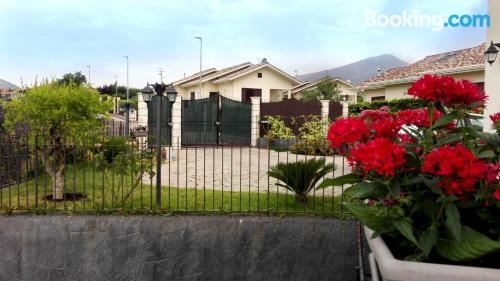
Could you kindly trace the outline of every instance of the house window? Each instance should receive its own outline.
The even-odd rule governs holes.
[[[190,100],[195,100],[195,92],[191,92],[190,95]]]
[[[383,101],[385,100],[385,96],[375,96],[371,98],[372,103],[374,101]]]
[[[262,73],[257,73],[257,77],[260,78],[262,78]]]

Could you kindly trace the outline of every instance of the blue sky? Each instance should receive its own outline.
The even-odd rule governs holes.
[[[58,77],[65,73],[80,70],[86,74],[87,65],[91,65],[91,79],[94,86],[113,82],[116,75],[120,84],[125,84],[126,72],[124,55],[130,56],[130,86],[143,87],[145,83],[159,80],[158,70],[161,66],[165,71],[166,81],[176,80],[199,69],[199,43],[193,36],[203,36],[204,67],[223,67],[248,61],[255,63],[260,58],[267,58],[269,62],[292,74],[296,69],[299,74],[331,68],[372,56],[389,53],[411,62],[430,54],[475,46],[485,41],[485,28],[454,28],[436,32],[426,28],[377,28],[365,26],[364,17],[367,11],[388,14],[400,14],[404,10],[422,13],[447,15],[454,14],[487,14],[487,0],[326,0],[322,1],[306,0],[224,0],[202,1],[144,0],[140,1],[124,0],[0,0],[0,77],[19,85],[22,76],[24,83],[31,84],[36,79]]]

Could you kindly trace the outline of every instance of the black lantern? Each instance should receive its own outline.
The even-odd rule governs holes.
[[[165,90],[167,97],[169,101],[169,102],[174,103],[176,99],[177,93],[174,86],[173,85],[169,85]]]
[[[143,98],[144,102],[149,103],[152,99],[152,97],[154,93],[154,89],[150,86],[149,85],[145,87],[141,90],[141,91]]]
[[[487,49],[485,53],[486,59],[487,62],[491,65],[495,62],[499,51],[500,44],[495,44],[492,40],[488,49]]]

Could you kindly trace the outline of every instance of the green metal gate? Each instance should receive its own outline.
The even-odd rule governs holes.
[[[196,100],[182,100],[181,145],[204,145],[217,144],[217,127],[216,125],[218,113],[218,96],[213,96],[208,98]]]
[[[165,96],[160,97],[155,95],[152,98],[151,102],[148,103],[148,128],[149,134],[148,141],[149,145],[155,145],[158,136],[157,127],[157,121],[158,103],[160,103],[161,111],[161,127],[160,136],[162,145],[171,145],[171,104]]]
[[[251,105],[249,104],[228,99],[219,95],[199,100],[188,100],[182,101],[182,130],[181,145],[250,145],[251,115]]]
[[[250,145],[251,141],[251,104],[235,101],[221,96],[221,109],[220,114],[221,126],[221,135],[219,144],[230,145]]]

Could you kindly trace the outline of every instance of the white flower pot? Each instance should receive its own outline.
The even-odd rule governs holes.
[[[407,261],[399,260],[394,257],[382,238],[380,237],[374,239],[370,239],[373,233],[371,229],[364,227],[365,234],[372,253],[369,254],[370,265],[373,281],[401,281],[405,280],[412,281],[500,281],[500,269],[481,268],[477,267],[449,265]]]

